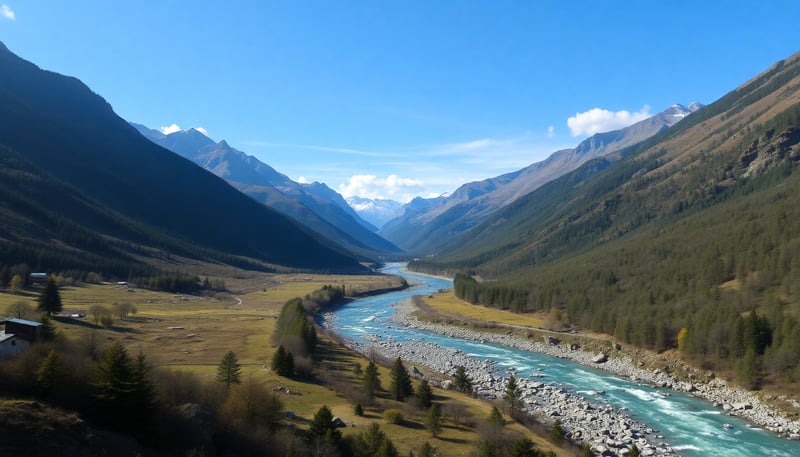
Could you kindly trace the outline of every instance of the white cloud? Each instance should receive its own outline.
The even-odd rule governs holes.
[[[7,5],[6,4],[2,4],[1,6],[0,4],[0,16],[12,21],[16,19],[15,14],[13,10]]]
[[[567,120],[567,124],[573,136],[590,135],[601,132],[606,132],[623,128],[650,117],[649,111],[650,107],[645,105],[639,112],[632,113],[626,110],[614,112],[605,109],[595,108],[589,110],[581,113],[577,113]]]
[[[547,137],[549,138],[553,138],[555,133],[555,129],[554,126],[550,125],[552,126],[548,126],[547,133]]]
[[[374,199],[379,198],[391,199],[403,202],[410,201],[413,197],[422,193],[425,189],[424,183],[420,180],[407,178],[402,178],[393,174],[384,179],[373,175],[354,175],[350,177],[348,184],[340,184],[339,191],[345,198],[353,196],[357,196]]]
[[[304,176],[301,176],[297,178],[297,182],[301,184],[306,184],[308,183],[308,179]]]
[[[177,132],[183,130],[176,124],[174,123],[168,126],[163,126],[159,129],[162,133],[166,135]]]
[[[195,127],[194,129],[206,136],[208,136],[208,132],[205,128],[201,127]]]

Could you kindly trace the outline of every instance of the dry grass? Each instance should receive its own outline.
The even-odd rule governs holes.
[[[353,426],[343,430],[344,435],[356,434],[373,422],[379,423],[403,456],[416,451],[427,440],[443,457],[467,455],[471,452],[478,437],[474,428],[447,419],[438,438],[431,437],[424,427],[424,414],[407,405],[380,398],[373,406],[366,406],[363,418],[354,415],[354,403],[343,394],[341,387],[358,385],[351,368],[358,362],[364,368],[368,361],[323,337],[321,370],[337,379],[338,391],[329,383],[279,377],[268,369],[274,350],[270,338],[281,307],[288,299],[309,293],[326,284],[345,284],[348,293],[396,287],[400,279],[382,276],[327,276],[298,274],[276,275],[242,273],[234,282],[239,288],[238,292],[209,297],[181,295],[107,285],[85,285],[64,287],[60,289],[65,314],[71,311],[88,311],[94,304],[110,307],[113,302],[129,302],[137,308],[137,313],[125,319],[116,316],[112,328],[103,328],[92,323],[90,317],[84,319],[58,318],[56,324],[61,334],[70,340],[88,343],[91,336],[101,347],[119,339],[132,353],[143,352],[150,363],[162,368],[189,371],[206,380],[213,381],[219,361],[227,351],[234,351],[243,366],[243,376],[254,377],[265,384],[282,399],[285,409],[294,413],[297,418],[287,422],[304,429],[322,405],[328,405],[334,414]],[[459,404],[473,423],[480,423],[489,415],[492,405],[457,393],[435,389],[436,399],[444,404]],[[485,319],[484,313],[498,314],[496,310],[483,310],[458,302],[452,295],[440,294],[432,303],[450,312],[461,312],[470,317]],[[0,293],[0,315],[4,315],[12,303],[23,299],[34,307],[38,289],[17,294]],[[572,455],[565,451],[553,448],[543,439],[526,430],[520,424],[509,424],[507,428],[530,438],[545,450],[553,449],[560,455]],[[406,420],[400,425],[385,424],[382,411],[387,408],[402,408]],[[380,376],[385,388],[389,383],[389,371],[381,366]]]
[[[467,320],[535,328],[540,328],[544,326],[546,317],[542,313],[530,314],[519,314],[494,308],[471,304],[456,297],[452,290],[434,294],[430,297],[424,298],[424,302],[434,309],[443,318]]]

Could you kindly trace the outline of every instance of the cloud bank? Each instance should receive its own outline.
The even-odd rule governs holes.
[[[339,193],[345,197],[357,196],[374,199],[378,198],[389,199],[405,202],[424,191],[425,187],[421,180],[405,178],[392,174],[385,178],[380,178],[374,175],[355,175],[351,176],[347,184],[340,184],[339,189]]]
[[[572,136],[588,135],[592,135],[596,133],[612,131],[623,128],[650,117],[649,106],[644,106],[640,111],[632,113],[626,110],[614,112],[605,109],[595,108],[589,110],[581,113],[577,113],[567,120],[567,124],[570,129]]]
[[[8,5],[4,4],[0,5],[0,16],[4,17],[5,19],[13,21],[16,17],[14,12]]]

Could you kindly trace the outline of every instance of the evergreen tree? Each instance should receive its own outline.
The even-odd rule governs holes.
[[[218,366],[217,373],[217,380],[226,384],[226,388],[230,390],[230,385],[233,383],[239,384],[241,381],[241,367],[235,354],[233,351],[230,351],[224,355]]]
[[[369,399],[372,400],[381,386],[377,367],[373,361],[370,361],[365,370],[362,379],[362,389]]]
[[[52,316],[53,313],[59,313],[62,309],[62,301],[55,280],[51,277],[47,282],[44,288],[37,299],[38,305],[38,310],[47,314],[47,316]]]
[[[542,454],[537,450],[535,444],[529,439],[524,437],[516,440],[511,446],[509,453],[510,457],[538,457]]]
[[[471,394],[473,387],[471,378],[467,374],[464,366],[458,366],[454,378],[454,385],[455,389],[463,393]]]
[[[150,366],[148,365],[144,354],[140,352],[133,363],[132,377],[133,391],[133,400],[137,406],[137,408],[142,420],[146,419],[155,410],[156,398],[156,394],[155,387],[149,376]]]
[[[341,439],[341,432],[334,426],[333,421],[334,418],[331,410],[327,405],[323,405],[315,414],[311,422],[309,429],[312,439],[325,441],[329,443],[337,446]]]
[[[421,445],[418,452],[419,456],[420,457],[435,457],[436,453],[436,448],[433,447],[430,443],[426,441],[426,442]]]
[[[37,386],[43,393],[48,394],[53,391],[53,390],[61,380],[64,373],[63,366],[58,355],[54,349],[51,349],[38,367],[35,373],[35,379]]]
[[[56,338],[57,332],[55,327],[51,319],[46,315],[42,315],[40,319],[40,323],[42,324],[39,328],[39,338],[44,341],[51,341]]]
[[[427,408],[431,407],[433,400],[433,392],[429,382],[423,379],[418,385],[415,393],[415,397],[421,408],[427,409]]]
[[[505,422],[502,414],[496,406],[494,406],[487,420],[488,424],[494,427],[502,428]]]
[[[509,410],[509,414],[513,417],[522,406],[522,393],[517,383],[516,378],[512,375],[507,382],[503,398]]]
[[[442,420],[441,409],[438,403],[433,403],[429,410],[425,420],[425,425],[426,429],[430,432],[432,437],[437,437],[442,427]]]
[[[274,372],[281,376],[285,376],[287,377],[292,375],[294,371],[294,357],[291,352],[287,352],[281,344],[278,348],[273,356],[271,367]]]
[[[565,438],[565,432],[562,426],[560,419],[556,419],[551,428],[549,434],[550,440],[555,444],[560,446],[563,442]]]
[[[628,456],[629,457],[640,457],[641,453],[636,444],[633,444],[629,451]]]
[[[136,362],[132,361],[124,347],[119,341],[108,347],[99,360],[93,384],[96,394],[98,411],[102,417],[107,418],[111,424],[127,430],[142,431],[148,427],[151,422],[150,418],[154,408],[153,393],[152,386],[147,375],[147,370],[143,355]]]
[[[363,431],[356,436],[353,445],[353,453],[355,457],[398,457],[397,451],[393,444],[381,429],[377,423],[372,423]]]
[[[390,374],[390,384],[389,391],[392,399],[398,401],[403,401],[413,393],[413,388],[410,376],[400,357],[398,357],[392,367]]]

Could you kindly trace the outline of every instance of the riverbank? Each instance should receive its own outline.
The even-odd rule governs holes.
[[[800,423],[776,413],[755,394],[710,376],[697,375],[689,381],[683,381],[662,370],[641,368],[631,357],[621,353],[606,353],[606,361],[602,363],[592,362],[599,354],[578,349],[572,344],[559,344],[551,337],[543,337],[537,341],[504,332],[480,331],[468,328],[420,321],[412,315],[417,310],[410,299],[395,305],[396,311],[391,320],[397,325],[407,326],[447,336],[497,344],[571,360],[585,365],[603,369],[623,377],[654,386],[682,391],[711,402],[726,414],[742,418],[786,438],[800,439]],[[596,451],[620,451],[627,445],[634,443],[648,455],[670,455],[677,452],[664,444],[658,432],[637,423],[623,411],[592,403],[573,393],[532,380],[522,380],[528,409],[545,420],[559,418],[575,440],[592,444]],[[387,357],[401,357],[405,360],[426,365],[439,372],[452,375],[457,365],[464,365],[474,380],[479,394],[487,398],[501,398],[505,385],[504,373],[491,363],[474,360],[458,351],[419,341],[398,343],[382,338],[369,346]]]

